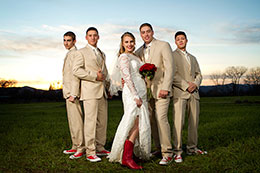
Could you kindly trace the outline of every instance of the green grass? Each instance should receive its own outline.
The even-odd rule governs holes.
[[[106,158],[102,158],[102,162],[96,163],[91,163],[84,158],[76,160],[70,160],[67,155],[62,154],[63,149],[69,148],[71,144],[70,136],[65,108],[65,103],[61,102],[55,103],[41,103],[19,104],[0,104],[0,172],[105,172],[129,172],[133,171],[123,167],[117,163],[109,163]],[[160,158],[154,158],[147,162],[141,163],[144,167],[144,172],[260,172],[260,154],[259,150],[260,142],[260,97],[255,97],[210,97],[201,99],[201,109],[199,131],[199,147],[208,151],[209,154],[205,156],[187,156],[183,154],[184,163],[179,164],[173,163],[168,166],[162,166],[158,165]],[[109,101],[109,118],[106,149],[110,149],[115,132],[123,112],[121,102],[117,100]],[[183,134],[183,143],[185,144],[187,140],[187,124],[186,122]],[[169,111],[169,120],[172,126],[172,102]]]

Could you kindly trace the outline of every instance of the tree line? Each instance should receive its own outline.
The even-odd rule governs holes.
[[[15,87],[18,82],[15,80],[9,80],[1,79],[0,82],[0,87],[2,88]]]
[[[243,76],[243,80],[242,80],[244,84],[260,85],[260,67],[256,67],[248,69],[247,67],[241,66],[229,66],[231,67],[227,67],[223,72],[214,72],[210,74],[210,78],[216,86],[217,85],[224,85],[227,79],[230,79],[232,84],[239,85]]]
[[[215,85],[224,85],[228,79],[234,84],[236,85],[240,84],[242,76],[243,78],[242,82],[245,84],[258,85],[260,85],[260,67],[256,67],[248,69],[247,67],[241,66],[229,66],[231,67],[227,67],[223,72],[214,72],[209,75],[210,79],[212,80]],[[1,79],[0,82],[0,88],[2,88],[15,87],[18,82],[15,80],[9,80]],[[49,87],[49,90],[62,89],[62,84],[59,82],[55,83],[51,83]]]

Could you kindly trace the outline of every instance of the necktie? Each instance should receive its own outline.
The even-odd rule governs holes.
[[[184,55],[188,63],[190,64],[190,59],[187,53],[188,52],[184,52]]]
[[[145,49],[144,55],[146,63],[150,58],[150,46],[147,46]]]
[[[96,53],[98,63],[101,65],[102,65],[102,56],[99,50],[96,48],[95,50],[94,48],[95,55]]]

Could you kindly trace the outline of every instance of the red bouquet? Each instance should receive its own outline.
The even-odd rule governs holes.
[[[157,69],[157,68],[154,64],[146,63],[140,67],[139,71],[140,73],[143,77],[148,79],[151,80],[153,79],[155,72]]]
[[[147,86],[147,95],[148,101],[152,98],[151,85],[151,81],[153,78],[157,69],[157,68],[154,64],[146,63],[140,67],[139,71],[142,76],[143,78],[144,76]]]

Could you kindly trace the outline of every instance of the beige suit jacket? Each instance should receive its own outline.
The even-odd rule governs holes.
[[[76,53],[76,55],[73,64],[73,74],[80,79],[81,79],[81,93],[80,100],[94,99],[98,99],[102,97],[104,94],[106,97],[106,90],[105,85],[106,87],[106,82],[96,81],[97,76],[97,72],[102,69],[103,74],[107,76],[108,74],[107,68],[105,62],[105,55],[100,49],[100,51],[102,58],[102,62],[100,63],[97,58],[97,57],[92,48],[91,48],[87,45],[86,47],[79,49]]]
[[[79,97],[80,95],[80,79],[79,79],[73,75],[72,66],[73,61],[75,57],[75,54],[77,49],[74,45],[68,52],[64,60],[63,68],[62,73],[63,71],[63,90],[62,88],[63,93],[63,97],[66,99],[71,96],[75,96]]]
[[[157,70],[153,79],[152,80],[151,88],[154,99],[158,99],[158,97],[160,90],[166,90],[170,92],[169,96],[173,95],[171,94],[172,89],[172,84],[174,73],[174,66],[173,61],[172,50],[169,44],[169,43],[162,41],[154,39],[151,46],[150,51],[150,57],[147,63],[149,63],[154,64],[157,68]],[[143,45],[134,53],[141,58],[143,62],[145,62],[144,53],[144,49],[145,45]]]
[[[190,58],[190,65],[183,54],[180,49],[176,49],[173,53],[175,68],[175,73],[173,83],[173,94],[174,98],[182,98],[186,99],[190,98],[191,94],[192,96],[193,94],[196,99],[200,99],[199,94],[198,89],[201,83],[202,79],[202,77],[199,65],[195,57],[192,55],[188,53],[188,55]],[[187,91],[187,89],[189,86],[188,82],[192,82],[196,84],[198,86],[197,87],[196,91],[192,93],[192,94]]]

